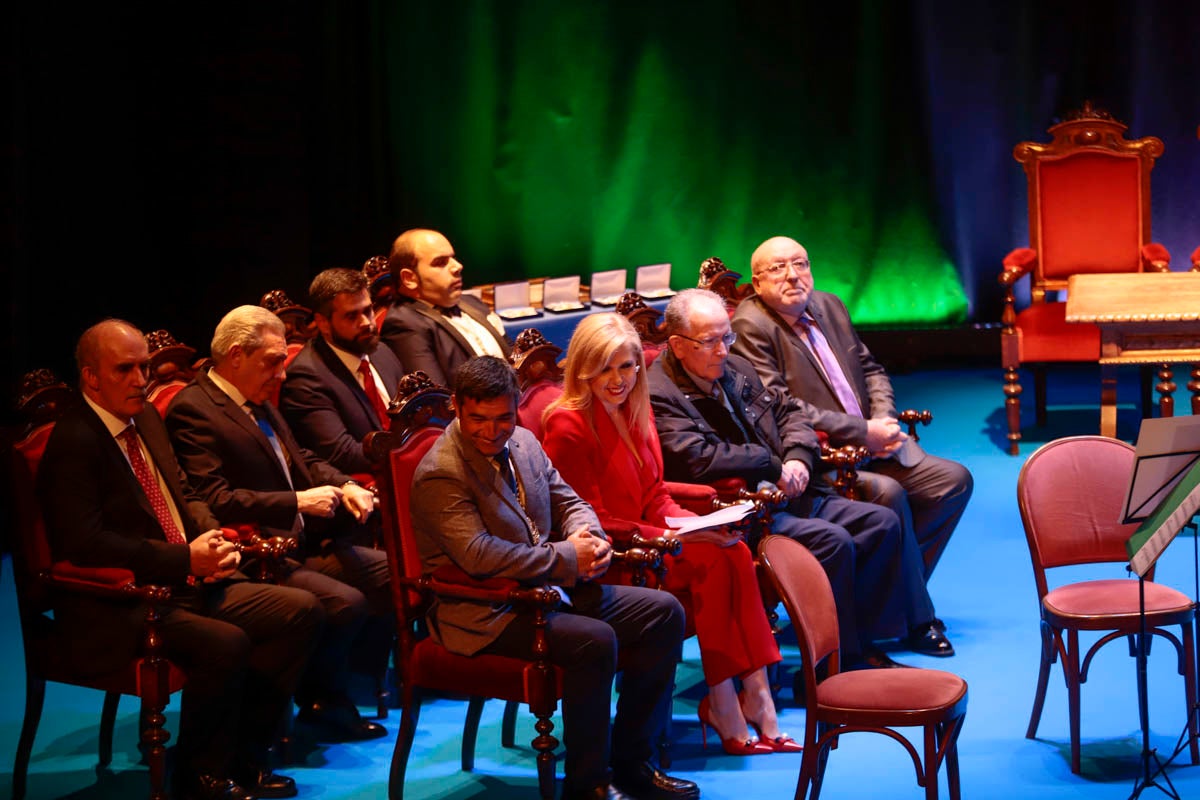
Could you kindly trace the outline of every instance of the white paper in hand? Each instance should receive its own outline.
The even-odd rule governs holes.
[[[748,500],[729,507],[718,510],[706,515],[693,517],[665,517],[666,524],[678,534],[684,534],[694,531],[708,529],[736,523],[754,510],[754,504]]]

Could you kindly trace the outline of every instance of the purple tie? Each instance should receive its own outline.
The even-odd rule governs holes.
[[[797,320],[797,328],[803,333],[812,352],[817,358],[824,374],[846,413],[860,418],[864,416],[858,401],[841,367],[823,334],[814,320],[806,316]]]

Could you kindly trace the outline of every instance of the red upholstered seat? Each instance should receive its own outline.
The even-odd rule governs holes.
[[[1048,130],[1054,136],[1051,143],[1021,142],[1013,151],[1027,178],[1030,247],[1013,250],[1005,257],[999,281],[1006,288],[1001,341],[1009,451],[1015,456],[1021,436],[1019,368],[1032,365],[1035,378],[1035,405],[1038,425],[1046,424],[1046,364],[1098,361],[1100,330],[1092,324],[1073,324],[1065,322],[1065,296],[1070,276],[1088,273],[1123,273],[1168,270],[1170,257],[1164,247],[1150,242],[1150,174],[1156,158],[1164,152],[1162,142],[1153,136],[1131,141],[1123,137],[1126,127],[1106,113],[1087,106]],[[1016,313],[1014,285],[1028,275],[1032,305]]]
[[[925,798],[937,798],[939,766],[945,760],[950,798],[960,798],[957,741],[966,711],[968,690],[966,682],[952,673],[936,670],[900,669],[840,672],[839,632],[836,607],[829,581],[817,559],[799,543],[783,536],[765,536],[759,547],[760,560],[785,605],[796,632],[801,655],[806,711],[803,758],[795,798],[806,799],[811,784],[814,797],[818,796],[826,767],[828,749],[837,742],[838,737],[852,732],[879,732],[892,738],[907,750],[914,764],[918,785],[925,787]],[[923,727],[923,755],[893,727]],[[824,662],[828,676],[818,684],[816,669]]]
[[[13,493],[17,514],[17,535],[12,537],[14,573],[24,650],[26,683],[26,707],[13,769],[13,799],[20,800],[25,796],[27,770],[42,711],[47,681],[86,687],[105,692],[99,736],[99,764],[105,766],[111,762],[113,732],[120,695],[125,694],[141,698],[143,728],[140,734],[150,772],[150,797],[164,797],[165,746],[171,735],[165,730],[163,712],[171,694],[184,686],[183,672],[158,655],[158,605],[170,597],[168,588],[137,585],[132,572],[124,569],[79,567],[68,562],[54,562],[34,490],[34,479],[54,423],[47,423],[34,429],[13,447]],[[56,594],[63,591],[143,603],[148,607],[143,654],[108,673],[83,675],[65,655],[69,651],[63,631],[53,616]]]
[[[1140,633],[1138,582],[1132,579],[1092,580],[1049,588],[1047,570],[1074,565],[1108,563],[1124,565],[1128,560],[1125,544],[1138,525],[1121,523],[1123,504],[1134,465],[1134,448],[1123,442],[1095,435],[1054,440],[1036,451],[1021,468],[1016,494],[1030,552],[1041,613],[1042,644],[1039,677],[1026,738],[1036,737],[1052,664],[1061,659],[1067,691],[1070,734],[1070,765],[1072,772],[1080,772],[1080,688],[1095,653],[1107,643]],[[1175,589],[1152,582],[1152,569],[1145,585],[1147,629],[1154,635],[1162,636],[1174,645],[1184,683],[1186,709],[1192,709],[1196,700],[1196,655],[1193,630],[1194,612],[1190,598]],[[1200,763],[1195,716],[1189,714],[1191,763]],[[1081,658],[1079,631],[1104,632]],[[1125,711],[1134,725],[1136,703],[1132,701]],[[1182,642],[1164,628],[1180,625]]]
[[[1131,617],[1135,624],[1138,618],[1139,599],[1137,581],[1125,579],[1086,581],[1067,585],[1050,590],[1043,599],[1043,603],[1049,612],[1057,616],[1079,616],[1078,628],[1085,629],[1093,621],[1098,629],[1110,629],[1114,618]],[[1191,604],[1191,600],[1183,593],[1173,588],[1149,582],[1145,587],[1145,609],[1151,613],[1175,613],[1185,611]]]
[[[1067,323],[1065,317],[1066,303],[1055,302],[1032,305],[1017,314],[1016,329],[1021,363],[1040,362],[1085,362],[1098,360],[1100,352],[1100,330],[1096,325],[1089,323]]]

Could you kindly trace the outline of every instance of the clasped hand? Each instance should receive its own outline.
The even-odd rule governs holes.
[[[237,568],[240,563],[241,555],[235,543],[226,539],[221,531],[213,529],[204,533],[189,543],[190,555],[190,573],[203,579],[206,584],[222,580],[230,576]]]
[[[327,485],[300,491],[296,493],[298,513],[321,517],[332,517],[339,506],[343,506],[360,523],[364,522],[375,508],[375,496],[369,490],[355,484],[348,484],[341,488]]]
[[[594,534],[588,528],[580,528],[568,535],[566,540],[572,544],[575,550],[577,560],[578,576],[579,581],[592,581],[604,575],[610,565],[612,556],[612,546],[607,540]]]
[[[908,438],[908,434],[903,431],[898,420],[891,417],[868,419],[867,424],[866,446],[874,458],[887,458],[894,454]]]

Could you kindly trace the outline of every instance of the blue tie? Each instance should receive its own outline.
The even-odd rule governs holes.
[[[518,490],[517,483],[511,467],[508,448],[505,446],[498,455],[494,457],[502,478],[508,487],[515,495]]]

